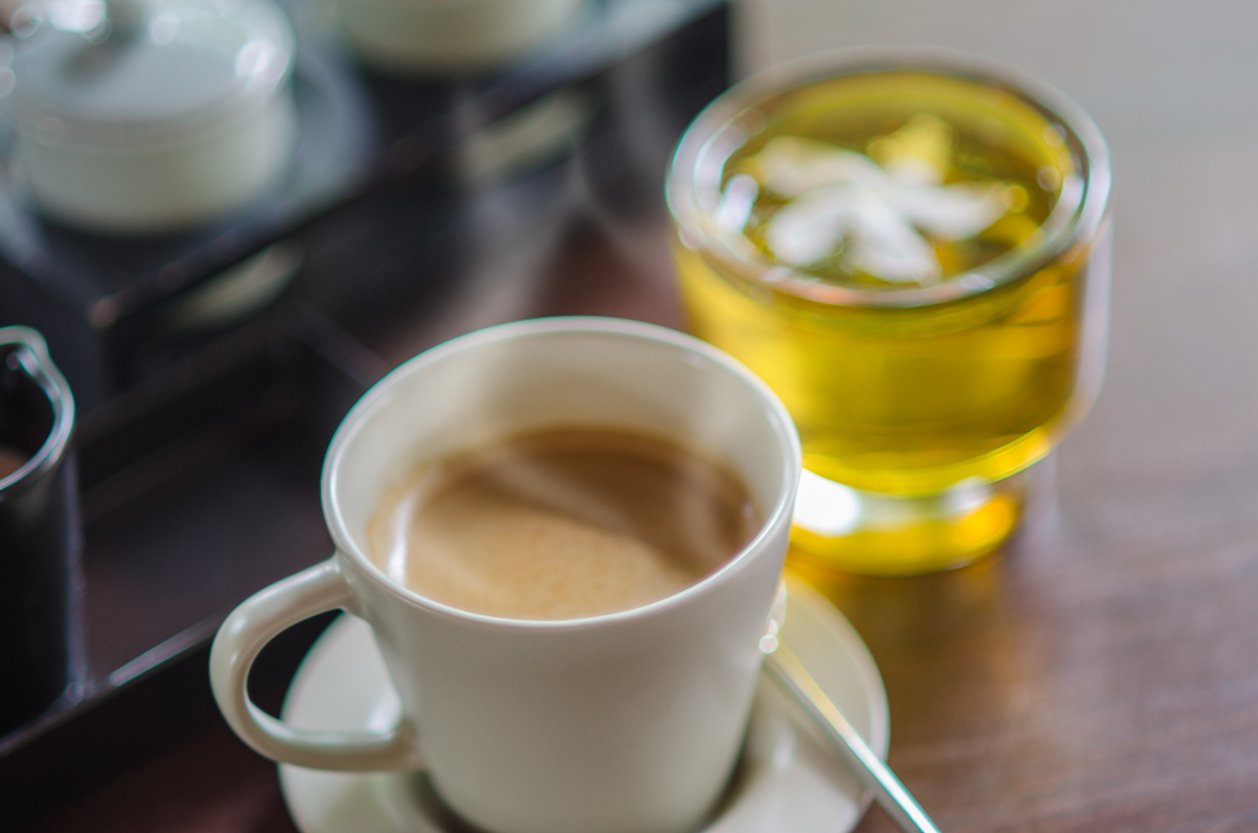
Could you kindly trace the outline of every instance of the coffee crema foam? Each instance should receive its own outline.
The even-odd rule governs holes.
[[[393,580],[426,597],[467,611],[520,619],[569,619],[634,608],[669,596],[709,575],[739,552],[755,534],[761,520],[747,487],[725,466],[679,444],[645,435],[609,429],[580,427],[554,429],[519,435],[417,466],[387,493],[368,523],[369,557]]]

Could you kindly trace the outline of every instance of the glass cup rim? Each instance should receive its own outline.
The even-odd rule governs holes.
[[[841,48],[812,54],[778,64],[740,81],[705,106],[684,131],[673,154],[665,179],[665,202],[674,227],[682,242],[720,260],[723,267],[752,285],[767,286],[817,303],[858,308],[908,308],[941,304],[985,293],[1043,268],[1079,242],[1093,237],[1107,216],[1111,186],[1110,156],[1105,138],[1094,120],[1071,98],[1052,85],[1004,63],[959,50],[935,46],[885,45]],[[807,271],[744,255],[726,243],[728,235],[717,229],[699,203],[700,180],[728,155],[713,152],[712,142],[758,104],[779,95],[838,77],[885,72],[919,72],[997,87],[1013,95],[1064,133],[1062,137],[1081,166],[1081,193],[1070,201],[1059,199],[1041,228],[1047,231],[1036,244],[1024,250],[1011,250],[969,271],[930,285],[897,285],[879,289],[825,284],[803,277]]]
[[[19,467],[0,479],[0,495],[7,496],[15,495],[31,488],[55,468],[68,453],[75,422],[75,404],[70,386],[53,363],[43,336],[32,328],[20,325],[0,327],[0,360],[14,360],[30,385],[38,387],[47,400],[52,419],[45,438],[36,451]]]

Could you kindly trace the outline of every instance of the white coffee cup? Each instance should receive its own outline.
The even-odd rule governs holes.
[[[698,340],[664,327],[616,319],[576,317],[511,322],[453,339],[406,362],[373,387],[345,418],[328,451],[322,481],[323,510],[337,549],[330,559],[271,585],[240,605],[223,624],[212,648],[211,673],[215,696],[229,724],[245,741],[267,757],[301,766],[342,770],[424,768],[441,797],[469,822],[496,833],[685,833],[712,811],[736,762],[760,666],[760,650],[784,559],[800,469],[799,440],[789,415],[769,388],[736,361]],[[634,609],[578,619],[525,621],[467,612],[421,596],[388,579],[365,552],[366,527],[386,488],[416,463],[524,431],[565,424],[600,425],[663,435],[717,457],[742,477],[765,519],[752,541],[717,571],[672,596]],[[250,666],[268,640],[300,620],[337,607],[368,621],[402,704],[403,720],[383,734],[311,732],[293,728],[261,712],[248,698],[245,685]]]

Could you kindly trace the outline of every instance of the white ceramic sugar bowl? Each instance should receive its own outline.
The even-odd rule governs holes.
[[[9,51],[7,109],[15,131],[14,154],[18,172],[41,211],[68,224],[106,233],[143,234],[175,230],[214,219],[252,201],[278,178],[289,162],[296,139],[296,113],[289,88],[294,56],[293,32],[285,14],[269,0],[109,0],[50,0],[18,10]]]

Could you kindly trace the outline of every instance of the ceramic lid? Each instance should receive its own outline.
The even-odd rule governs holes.
[[[269,0],[113,0],[109,17],[116,22],[111,33],[99,38],[106,7],[102,0],[54,0],[37,7],[29,7],[17,30],[12,53],[13,90],[9,99],[18,127],[40,134],[41,139],[73,143],[138,142],[179,138],[266,101],[288,78],[293,62],[293,36],[285,15]]]

